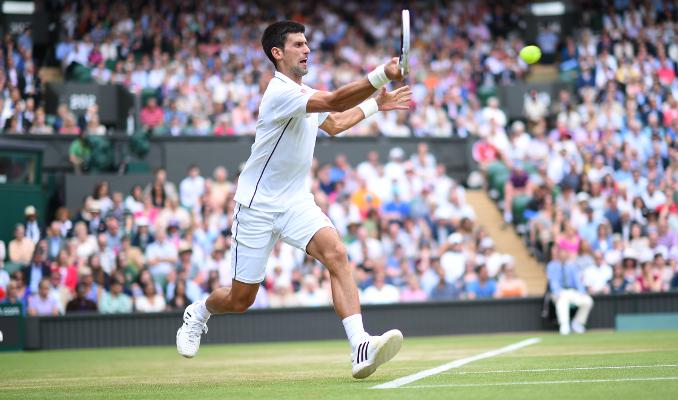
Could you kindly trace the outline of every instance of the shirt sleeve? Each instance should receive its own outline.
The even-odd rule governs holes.
[[[314,92],[310,90],[297,87],[282,87],[277,92],[272,100],[269,112],[270,112],[274,120],[284,120],[305,115],[308,101]]]

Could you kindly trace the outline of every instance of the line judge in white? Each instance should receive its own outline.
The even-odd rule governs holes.
[[[245,312],[254,301],[261,283],[264,279],[266,262],[271,250],[278,239],[303,250],[323,263],[330,271],[333,301],[336,312],[341,319],[352,347],[352,376],[359,379],[370,376],[379,365],[391,359],[400,349],[402,338],[401,331],[391,330],[380,336],[370,336],[363,328],[358,292],[350,271],[345,247],[330,220],[315,203],[304,183],[310,170],[318,127],[334,136],[346,130],[379,111],[408,110],[412,92],[407,85],[388,93],[383,86],[392,80],[402,81],[403,77],[396,58],[372,71],[364,78],[341,87],[333,92],[317,91],[303,84],[301,79],[308,71],[309,50],[303,25],[289,20],[268,25],[262,36],[262,48],[277,70],[262,98],[252,151],[239,178],[235,198],[236,203],[233,227],[232,271],[233,275],[232,287],[215,290],[207,299],[190,305],[184,313],[184,322],[177,333],[177,350],[184,357],[192,357],[197,353],[202,333],[207,331],[207,321],[212,314]]]

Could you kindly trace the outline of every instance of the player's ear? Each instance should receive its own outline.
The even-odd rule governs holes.
[[[283,50],[277,47],[272,47],[271,49],[271,53],[274,59],[277,60],[282,60],[283,58]]]

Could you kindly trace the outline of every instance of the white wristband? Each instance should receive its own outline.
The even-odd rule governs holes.
[[[367,77],[370,82],[375,89],[381,89],[385,85],[391,81],[386,75],[384,65],[382,64],[369,73]]]
[[[372,115],[376,114],[379,110],[378,105],[375,99],[371,98],[364,101],[357,106],[363,111],[363,112],[365,116],[365,119],[370,117]]]

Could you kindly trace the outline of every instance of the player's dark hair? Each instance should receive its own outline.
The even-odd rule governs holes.
[[[277,69],[276,61],[272,54],[272,48],[276,47],[283,50],[287,34],[292,33],[305,33],[305,26],[297,22],[291,21],[278,21],[268,26],[263,33],[261,41],[264,52]]]

